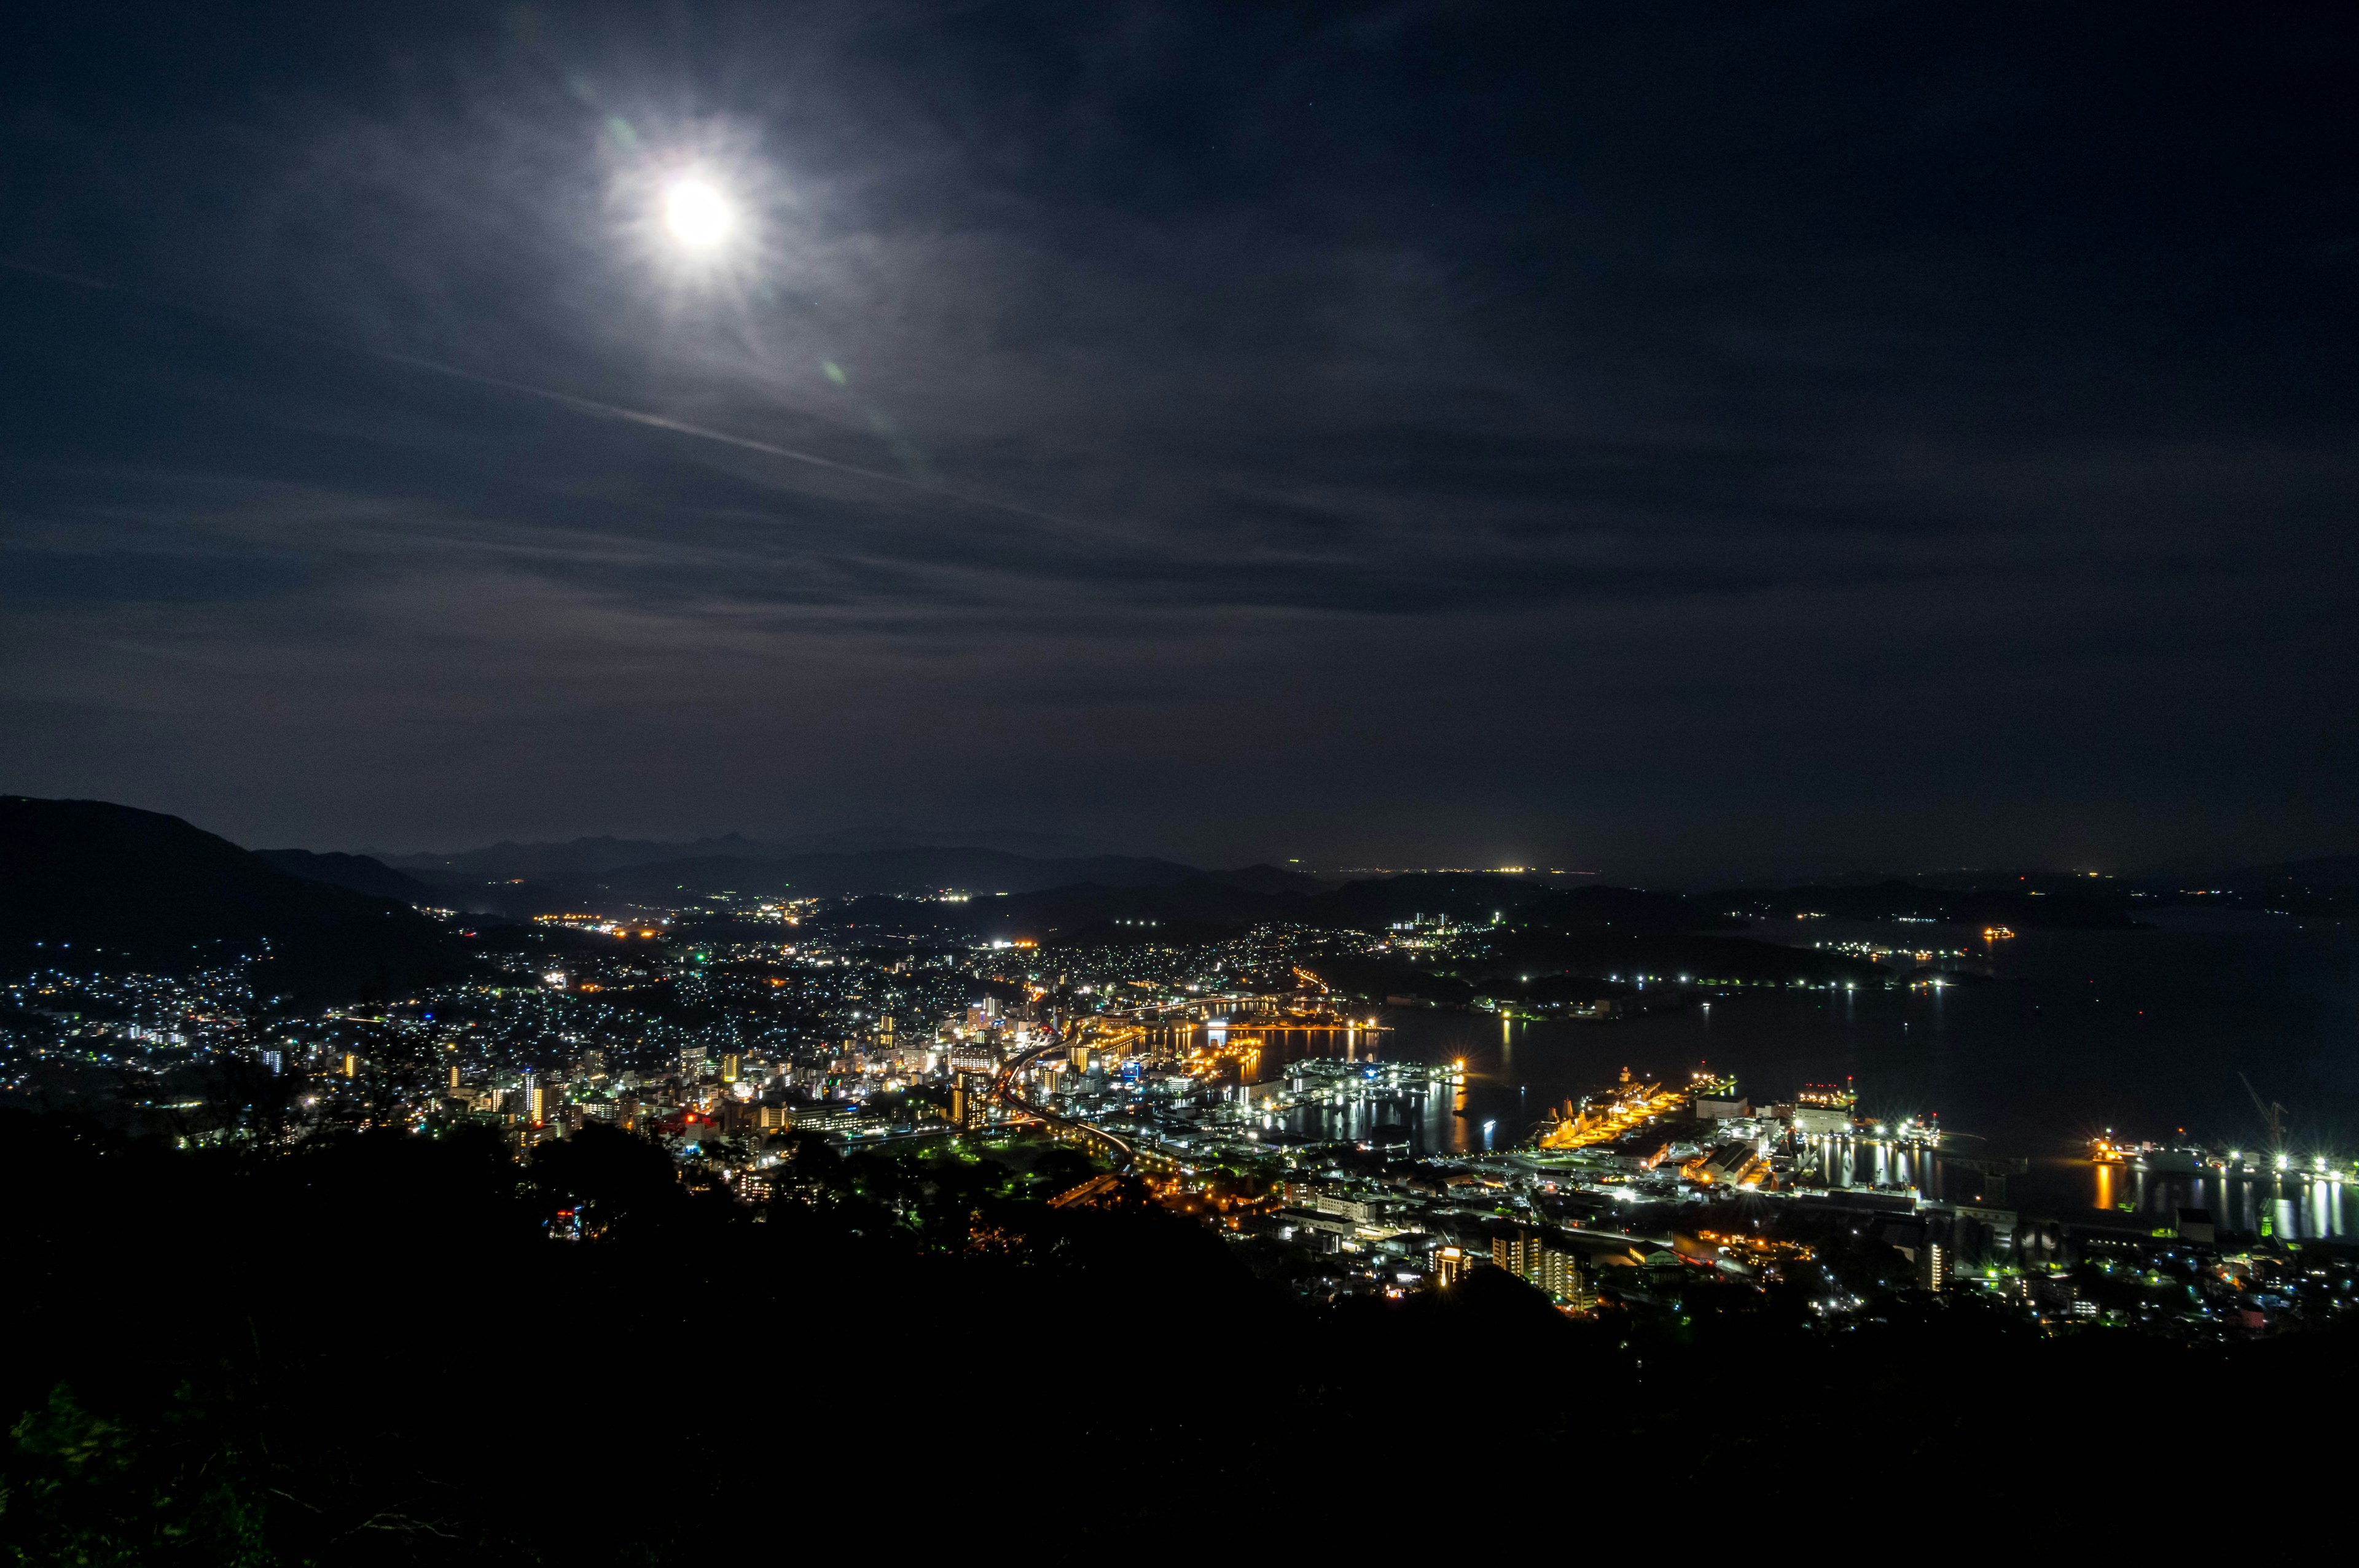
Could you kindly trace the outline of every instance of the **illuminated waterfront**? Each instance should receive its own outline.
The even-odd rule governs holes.
[[[1551,1108],[1603,1089],[1627,1066],[1642,1079],[1679,1082],[1701,1061],[1736,1076],[1756,1098],[1785,1098],[1804,1083],[1854,1078],[1864,1115],[1896,1124],[1911,1115],[1937,1114],[1951,1155],[2025,1156],[2029,1168],[2010,1179],[2007,1202],[2061,1214],[2119,1213],[2125,1224],[2169,1225],[2178,1207],[2216,1210],[2223,1227],[2293,1236],[2359,1234],[2359,1195],[2301,1173],[2319,1153],[2359,1146],[2359,939],[2328,924],[2166,914],[2162,928],[2114,933],[2039,933],[1997,959],[1993,979],[1877,992],[1744,990],[1616,1022],[1505,1021],[1484,1012],[1387,1007],[1381,1034],[1264,1030],[1260,1076],[1273,1079],[1299,1056],[1350,1054],[1433,1064],[1464,1061],[1465,1083],[1413,1107],[1420,1146],[1435,1154],[1508,1148],[1532,1131]],[[2239,1072],[2288,1105],[2290,1171],[2283,1180],[2098,1168],[2086,1157],[2090,1139],[2110,1127],[2130,1135],[2253,1149],[2265,1137]],[[1979,1184],[1951,1169],[1931,1178],[1906,1152],[1861,1142],[1843,1173],[1856,1182],[1919,1184],[1930,1195],[1973,1198]],[[1293,1131],[1359,1139],[1404,1108],[1364,1100],[1305,1111]]]

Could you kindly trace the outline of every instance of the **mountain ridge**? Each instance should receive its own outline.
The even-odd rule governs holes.
[[[432,903],[435,892],[430,886],[369,856],[330,851],[318,852],[297,849],[251,850],[272,868],[299,879],[413,904]]]
[[[464,962],[442,929],[404,903],[288,873],[260,856],[175,816],[105,802],[6,795],[0,805],[0,953],[20,961],[55,961],[76,948],[72,961],[126,959],[149,968],[182,968],[239,953],[256,957],[255,993],[307,1002],[393,994],[405,987],[460,972]]]

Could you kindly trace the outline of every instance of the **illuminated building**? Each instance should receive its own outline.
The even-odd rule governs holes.
[[[1591,1303],[1577,1254],[1553,1247],[1543,1247],[1538,1276],[1533,1282],[1557,1301],[1579,1304]]]
[[[1319,1194],[1314,1200],[1314,1211],[1349,1220],[1355,1226],[1372,1225],[1381,1217],[1381,1206],[1368,1200],[1333,1194]]]
[[[1498,1237],[1493,1239],[1493,1261],[1496,1266],[1530,1283],[1556,1300],[1579,1304],[1588,1301],[1580,1254],[1557,1246],[1537,1231],[1519,1229],[1514,1238]]]
[[[1536,1281],[1540,1272],[1544,1249],[1541,1238],[1537,1233],[1519,1229],[1514,1238],[1495,1237],[1493,1240],[1492,1248],[1495,1265],[1527,1281]]]
[[[1807,1085],[1795,1097],[1792,1125],[1796,1133],[1807,1136],[1841,1135],[1852,1131],[1856,1097],[1847,1081],[1844,1086]]]
[[[1456,1246],[1445,1246],[1436,1249],[1434,1256],[1435,1279],[1439,1287],[1446,1290],[1455,1285],[1464,1275],[1468,1263],[1468,1259],[1463,1249]]]
[[[1747,1141],[1733,1141],[1715,1146],[1681,1167],[1681,1174],[1702,1184],[1744,1185],[1758,1183],[1767,1169],[1755,1144]]]
[[[962,1128],[973,1127],[981,1121],[984,1105],[988,1098],[990,1079],[987,1074],[961,1068],[953,1073],[951,1088],[951,1122]]]

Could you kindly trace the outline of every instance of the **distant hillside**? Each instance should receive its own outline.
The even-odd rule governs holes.
[[[1234,870],[1203,873],[1208,880],[1253,892],[1265,893],[1293,892],[1310,893],[1319,892],[1331,884],[1310,874],[1259,863]]]
[[[2201,879],[2177,879],[2161,890],[2171,901],[2194,905],[2223,903],[2234,907],[2339,918],[2359,917],[2359,856],[2341,855],[2246,868]]]
[[[2232,874],[2235,881],[2264,886],[2285,884],[2310,890],[2333,889],[2359,889],[2359,855],[2335,855],[2256,867]]]
[[[567,842],[522,844],[506,840],[481,849],[448,854],[384,854],[375,857],[386,865],[404,871],[446,872],[464,876],[540,879],[600,873],[628,866],[702,858],[768,859],[779,852],[734,833],[723,837],[683,843],[621,839],[607,836],[577,838]]]
[[[1767,919],[1811,914],[1873,921],[1908,919],[1972,925],[2003,924],[2011,927],[2097,929],[2125,928],[2131,925],[2127,890],[2093,887],[2083,892],[2075,879],[2043,879],[2054,884],[2054,891],[2026,886],[1962,890],[1931,888],[1897,880],[1870,884],[1734,889],[1701,896],[1699,902],[1734,913]]]
[[[1725,933],[1745,924],[1716,902],[1639,890],[1592,886],[1561,892],[1504,875],[1418,873],[1357,881],[1328,891],[1262,892],[1215,873],[1161,887],[1113,888],[1086,884],[956,903],[876,896],[852,899],[822,917],[839,928],[872,930],[884,936],[1029,939],[1046,949],[1109,943],[1173,943],[1219,939],[1263,923],[1376,933],[1417,918],[1497,926],[1486,935],[1479,959],[1401,953],[1338,958],[1321,964],[1321,978],[1345,993],[1377,1000],[1393,993],[1461,1003],[1478,994],[1532,1002],[1593,1000],[1643,976],[1754,984],[1886,984],[1891,977],[1867,962]]]
[[[1162,922],[1172,930],[1232,932],[1266,922],[1374,932],[1417,919],[1488,923],[1496,915],[1510,924],[1527,924],[1536,913],[1584,928],[1602,924],[1609,906],[1633,915],[1643,905],[1657,929],[1694,930],[1726,922],[1701,909],[1690,909],[1675,897],[1599,888],[1561,894],[1521,879],[1485,873],[1420,873],[1358,881],[1328,890],[1310,877],[1272,882],[1267,867],[1239,872],[1193,873],[1180,881],[1117,887],[1093,881],[944,905],[884,898],[856,900],[834,917],[847,923],[936,929],[970,935],[1071,941],[1082,933],[1136,929],[1138,922]]]
[[[1740,928],[1747,923],[1709,899],[1700,900],[1677,894],[1605,886],[1588,886],[1552,893],[1522,907],[1517,914],[1518,924],[1552,931],[1585,934],[1656,936]]]
[[[105,803],[5,796],[0,804],[0,954],[15,964],[62,957],[78,967],[179,967],[269,945],[271,957],[256,968],[256,991],[306,1001],[388,993],[460,969],[464,961],[439,926],[403,904],[286,874],[258,856],[175,817]]]
[[[1024,892],[1082,882],[1117,887],[1171,886],[1201,874],[1176,862],[1130,857],[1101,857],[1079,860],[1042,860],[995,850],[956,848],[921,848],[849,854],[796,855],[764,860],[720,857],[620,868],[599,880],[620,891],[668,892],[681,886],[705,892],[756,889],[824,897],[959,890],[979,894]]]
[[[442,869],[421,869],[416,873],[443,901],[462,909],[490,909],[516,918],[560,908],[593,910],[614,905],[681,903],[682,894],[715,898],[723,894],[811,897],[928,894],[952,889],[985,896],[1084,883],[1113,887],[1175,886],[1204,874],[1175,862],[1132,857],[1042,860],[995,850],[959,848],[919,849],[770,857],[713,856],[667,859],[587,873],[533,875],[521,881]],[[1261,886],[1288,874],[1257,867],[1242,874]]]
[[[795,863],[807,869],[840,865],[901,863],[919,867],[940,857],[987,856],[1010,864],[1056,864],[1069,869],[1056,880],[1074,881],[1073,869],[1096,864],[1171,864],[1126,857],[1073,853],[1067,846],[1079,843],[1061,836],[997,831],[969,838],[952,837],[878,842],[875,835],[840,835],[792,844],[766,843],[735,833],[686,842],[666,842],[599,837],[549,843],[502,842],[474,849],[445,853],[379,853],[375,858],[397,870],[491,879],[540,881],[599,876],[630,868],[694,862]],[[1049,885],[1035,879],[1027,886]]]
[[[299,879],[408,903],[435,903],[437,890],[368,856],[332,852],[316,852],[297,849],[255,850],[254,854],[277,871]]]

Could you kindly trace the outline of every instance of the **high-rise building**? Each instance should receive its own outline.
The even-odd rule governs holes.
[[[1469,1260],[1463,1249],[1456,1246],[1443,1246],[1436,1249],[1434,1256],[1435,1279],[1439,1288],[1451,1289],[1464,1276]]]
[[[1535,1232],[1519,1228],[1513,1238],[1498,1237],[1493,1238],[1493,1260],[1495,1265],[1528,1281],[1538,1282],[1544,1249],[1541,1238]]]
[[[1537,1284],[1556,1301],[1570,1303],[1582,1303],[1589,1299],[1578,1254],[1551,1246],[1543,1248]]]
[[[1536,1286],[1556,1301],[1578,1304],[1590,1301],[1580,1253],[1559,1247],[1537,1231],[1519,1228],[1513,1237],[1495,1237],[1492,1255],[1495,1265]]]

